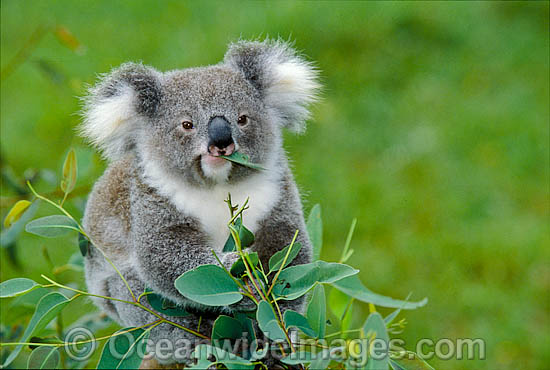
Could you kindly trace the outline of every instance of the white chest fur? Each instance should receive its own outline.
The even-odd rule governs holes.
[[[253,232],[257,231],[260,222],[271,210],[279,199],[280,195],[277,175],[272,172],[261,172],[237,184],[219,184],[212,188],[204,189],[188,185],[172,176],[167,176],[156,166],[148,163],[144,166],[147,183],[157,189],[161,195],[165,196],[171,200],[178,210],[185,214],[190,215],[198,219],[211,240],[213,248],[218,251],[222,249],[229,235],[227,224],[230,218],[228,206],[224,201],[230,192],[233,205],[242,205],[249,198],[249,208],[244,212],[243,217],[244,224]]]

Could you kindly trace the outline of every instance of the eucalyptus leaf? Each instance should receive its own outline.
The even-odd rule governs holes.
[[[331,361],[330,351],[327,349],[323,349],[323,350],[319,352],[313,356],[313,360],[310,365],[309,369],[313,370],[316,369],[327,369]]]
[[[250,158],[246,155],[237,151],[235,151],[229,156],[222,155],[221,157],[225,159],[240,165],[248,167],[253,169],[260,170],[265,170],[265,168],[258,164],[255,164],[250,162]]]
[[[243,225],[241,216],[235,220],[234,226],[238,233],[241,244],[242,249],[248,248],[249,246],[253,244],[254,240],[254,234],[247,228]],[[231,252],[236,250],[236,245],[232,235],[230,234],[223,248],[223,252]]]
[[[40,204],[40,200],[35,200],[29,207],[26,211],[21,214],[19,219],[13,223],[12,223],[10,227],[3,230],[0,234],[0,245],[2,248],[6,248],[13,244],[16,240],[19,235],[25,227],[26,223],[30,221],[35,214]]]
[[[25,228],[26,231],[33,234],[45,237],[52,238],[58,237],[66,234],[72,231],[76,231],[79,232],[78,225],[72,220],[68,217],[63,215],[53,215],[36,219],[28,223]]]
[[[331,289],[328,298],[328,306],[333,314],[337,317],[341,332],[342,331],[346,331],[350,329],[350,327],[352,316],[353,304],[354,298],[348,296],[342,292],[336,289]],[[346,333],[341,336],[346,338]]]
[[[4,226],[5,228],[9,228],[12,224],[16,222],[30,206],[32,203],[27,200],[21,200],[17,202],[16,202],[12,208],[9,211],[4,220]]]
[[[424,306],[428,301],[427,297],[418,302],[411,301],[399,300],[378,294],[371,291],[363,285],[358,276],[353,276],[333,282],[332,281],[332,286],[350,296],[361,301],[379,306],[392,308],[413,309]]]
[[[172,316],[181,317],[191,315],[184,308],[179,306],[170,300],[150,291],[148,288],[146,291],[147,293],[146,298],[148,302],[154,310],[161,314],[168,316]]]
[[[42,297],[51,292],[48,288],[37,287],[29,291],[22,295],[18,296],[11,301],[8,307],[13,308],[18,307],[17,312],[24,312],[25,309],[30,309],[31,313],[35,311],[36,306]]]
[[[408,351],[402,351],[398,353],[390,353],[390,363],[391,367],[395,370],[433,370],[435,369],[418,356],[416,353]]]
[[[323,227],[321,215],[321,208],[320,204],[315,204],[311,210],[308,217],[307,224],[306,223],[308,234],[313,246],[313,260],[316,261],[320,259],[323,241]]]
[[[231,266],[230,273],[234,276],[239,277],[245,273],[246,269],[245,265],[241,257]],[[257,266],[259,262],[259,258],[257,252],[251,252],[253,253],[249,253],[249,258],[252,264],[252,266]]]
[[[269,260],[269,273],[276,271],[278,271],[281,266],[286,255],[290,247],[292,246],[292,248],[283,268],[287,267],[291,263],[301,250],[302,246],[300,242],[296,242],[292,245],[290,245],[275,253]]]
[[[315,336],[320,339],[324,338],[326,331],[326,302],[325,291],[323,285],[317,285],[314,290],[307,308],[306,316],[309,323],[311,327],[316,334]]]
[[[139,355],[145,353],[146,339],[148,338],[150,331],[146,329],[137,329],[130,331],[128,330],[135,329],[130,327],[122,329],[116,333],[127,332],[123,334],[111,336],[103,349],[100,360],[97,366],[97,369],[138,369],[143,359]]]
[[[247,334],[246,336],[249,346],[245,346],[243,349],[243,358],[250,360],[252,353],[256,351],[257,344],[256,340],[257,340],[253,322],[251,318],[246,314],[242,312],[235,312],[234,315],[235,319],[239,322],[242,328],[243,332]]]
[[[74,188],[76,184],[77,176],[77,166],[76,155],[74,149],[70,149],[66,157],[63,167],[62,173],[63,177],[61,181],[61,188],[65,194],[69,194]]]
[[[385,351],[374,345],[370,345],[370,350],[375,352],[373,353],[369,352],[368,355],[367,369],[371,370],[388,369],[389,365],[389,337],[385,323],[382,316],[378,312],[374,312],[369,315],[362,328],[363,335],[365,335],[368,339],[370,334],[374,334],[374,340],[384,341],[385,345]]]
[[[195,349],[192,355],[192,357],[199,360],[198,364],[190,368],[199,369],[203,369],[210,368],[211,362],[207,360],[212,356],[216,359],[216,363],[224,364],[228,370],[250,370],[254,369],[255,365],[249,361],[241,357],[226,351],[220,348],[205,344],[200,344]],[[202,367],[198,367],[199,363]]]
[[[286,310],[283,316],[285,325],[288,328],[294,327],[299,329],[305,334],[311,337],[317,337],[317,332],[313,329],[308,321],[308,319],[301,314],[295,311],[291,310]]]
[[[212,341],[214,344],[221,340],[228,339],[237,339],[242,338],[243,334],[243,328],[239,320],[225,315],[220,315],[215,321],[213,325],[211,337]]]
[[[273,293],[280,298],[287,300],[293,300],[305,294],[318,283],[332,283],[339,280],[358,273],[359,271],[347,265],[336,263],[330,263],[323,261],[316,261],[312,263],[288,267],[282,271],[273,289]]]
[[[30,355],[28,359],[27,366],[28,369],[57,369],[60,363],[60,355],[59,351],[57,347],[44,346],[40,346],[33,350]]]
[[[25,278],[14,278],[0,283],[0,298],[5,298],[14,297],[25,294],[39,287],[40,285],[32,280]]]
[[[275,313],[273,309],[269,303],[265,301],[261,301],[258,306],[256,318],[259,326],[262,331],[266,336],[272,340],[285,340],[286,337],[277,320]]]
[[[20,341],[21,342],[27,342],[32,337],[39,334],[44,329],[48,323],[54,319],[57,315],[70,301],[63,295],[57,292],[53,292],[46,295],[40,300],[32,317]],[[9,355],[1,367],[6,368],[18,355],[22,348],[22,345],[18,345]]]
[[[239,290],[239,286],[226,273],[221,267],[211,264],[203,265],[188,271],[176,279],[175,284],[176,289],[185,297],[198,303],[210,306],[226,306],[240,301],[243,297]]]

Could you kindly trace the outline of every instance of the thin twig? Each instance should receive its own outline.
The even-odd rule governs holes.
[[[139,303],[135,301],[131,301],[119,299],[112,297],[98,295],[76,289],[66,286],[56,282],[49,278],[44,275],[41,275],[43,278],[55,286],[72,291],[76,292],[83,295],[100,298],[108,300],[112,300],[133,305],[142,309],[157,317],[167,323],[174,326],[193,334],[204,339],[209,339],[208,337],[191,329],[182,326],[172,321],[165,318],[156,312]]]
[[[134,294],[127,281],[118,269],[111,260],[106,254],[92,239],[85,231],[81,225],[62,207],[49,199],[38,194],[32,186],[29,180],[27,184],[31,191],[37,198],[42,200],[48,203],[58,209],[74,222],[78,226],[79,232],[89,239],[92,245],[102,254],[105,259],[113,268],[119,276],[123,281],[127,288],[134,301],[136,301],[136,298]]]
[[[288,250],[282,262],[280,267],[273,280],[269,289],[268,288],[267,296],[268,294],[268,297],[272,290],[275,285],[278,278],[285,265],[289,255],[291,251],[296,239],[299,232],[299,230],[296,230],[296,231],[293,238]]]

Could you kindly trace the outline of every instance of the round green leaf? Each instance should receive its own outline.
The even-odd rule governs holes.
[[[232,279],[221,267],[209,264],[200,266],[185,273],[175,280],[175,288],[185,297],[198,303],[209,306],[224,306],[236,303],[242,299],[242,295],[237,284]]]
[[[239,258],[232,266],[230,270],[230,272],[233,276],[240,277],[246,270],[246,268],[242,259],[243,258]],[[251,261],[253,266],[257,266],[259,262],[259,258],[257,252],[253,252],[249,254],[250,261]]]
[[[265,301],[261,301],[258,306],[257,313],[257,318],[258,324],[263,333],[269,338],[273,340],[285,340],[286,337],[277,320],[275,313],[273,309],[269,303]]]
[[[347,265],[336,263],[330,263],[323,261],[317,261],[307,264],[293,266],[287,268],[282,271],[273,289],[274,294],[286,300],[293,300],[303,295],[318,283],[330,283],[358,273],[359,271]]]
[[[313,330],[306,317],[295,311],[291,310],[287,310],[284,314],[284,320],[286,328],[294,327],[298,328],[305,334],[311,337],[317,337],[317,333]]]
[[[151,293],[146,295],[147,300],[153,309],[158,312],[164,315],[169,316],[176,316],[180,317],[189,315],[189,313],[182,307],[177,306],[175,303],[155,293]]]
[[[248,248],[254,241],[254,234],[247,228],[242,224],[242,218],[240,217],[235,221],[234,226],[238,233],[242,248]],[[235,241],[232,235],[230,234],[223,248],[223,252],[229,252],[237,250],[236,249]]]
[[[143,358],[139,355],[145,353],[146,340],[149,336],[150,330],[138,329],[128,331],[135,328],[123,328],[116,333],[124,332],[124,334],[117,335],[113,335],[104,346],[97,369],[139,369]]]
[[[212,329],[212,333],[211,337],[214,344],[216,340],[231,339],[238,339],[242,337],[243,333],[243,328],[241,324],[237,319],[224,315],[220,315],[215,321]]]
[[[57,347],[41,346],[33,350],[30,355],[28,359],[27,366],[28,369],[57,369],[59,365],[60,361],[60,355],[59,351]]]
[[[72,231],[79,231],[78,226],[75,222],[68,217],[63,215],[53,215],[36,219],[30,222],[26,225],[25,230],[30,233],[41,236],[46,237],[52,238],[64,235]]]
[[[18,296],[29,292],[40,286],[32,280],[25,278],[16,278],[5,281],[0,284],[0,298],[5,298]]]

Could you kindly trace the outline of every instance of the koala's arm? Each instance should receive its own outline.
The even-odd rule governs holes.
[[[137,271],[147,285],[155,291],[172,300],[181,304],[188,303],[177,290],[174,285],[175,280],[185,272],[204,264],[219,264],[211,252],[212,247],[209,239],[202,229],[198,221],[192,217],[184,215],[176,210],[174,206],[165,198],[158,195],[155,191],[137,180],[132,192],[131,203],[132,224],[131,233],[134,259]],[[230,267],[238,258],[236,253],[223,253],[219,252],[218,255],[226,267]]]
[[[280,183],[281,195],[279,200],[273,209],[260,224],[260,228],[255,235],[255,240],[252,249],[258,253],[260,259],[264,265],[264,269],[268,271],[268,262],[270,257],[277,252],[290,244],[297,229],[298,231],[296,242],[301,243],[302,247],[299,253],[289,266],[309,263],[312,259],[312,246],[307,231],[300,199],[296,185],[289,170]],[[279,301],[280,308],[284,311],[287,309],[291,309],[301,312],[303,309],[304,298],[293,301]]]

